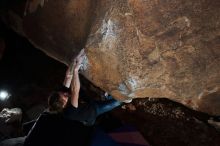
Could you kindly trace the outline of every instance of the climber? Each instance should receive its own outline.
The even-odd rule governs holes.
[[[79,146],[83,146],[88,145],[92,134],[93,129],[93,125],[96,119],[99,115],[111,110],[114,108],[119,106],[122,102],[116,100],[111,98],[102,102],[97,102],[93,100],[89,100],[87,104],[83,104],[79,103],[79,94],[80,88],[79,71],[82,65],[85,55],[84,49],[82,49],[78,56],[75,58],[67,70],[65,79],[63,84],[64,86],[58,90],[52,93],[48,100],[48,104],[49,106],[48,111],[42,113],[28,134],[25,141],[24,146],[33,146],[37,145],[48,146],[59,146],[63,145],[67,146],[70,145]],[[71,84],[71,92],[68,91]],[[131,102],[131,100],[128,100],[124,102]]]

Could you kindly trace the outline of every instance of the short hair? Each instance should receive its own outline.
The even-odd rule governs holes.
[[[60,93],[56,91],[55,91],[53,92],[52,92],[48,99],[48,105],[49,111],[53,111],[58,112],[62,111],[63,107],[62,109],[62,104],[59,99],[60,99]]]
[[[55,89],[51,94],[48,99],[48,105],[49,111],[52,111],[59,112],[63,110],[63,106],[62,108],[63,103],[59,100],[60,98],[60,92],[67,93],[71,93],[71,90],[63,85],[59,85],[59,86],[55,88]]]

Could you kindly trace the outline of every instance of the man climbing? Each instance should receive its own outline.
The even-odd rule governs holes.
[[[84,49],[82,49],[79,54],[73,61],[66,72],[66,76],[64,82],[64,87],[52,93],[48,100],[49,107],[47,112],[42,113],[28,134],[25,141],[24,146],[66,146],[70,145],[79,146],[84,146],[89,145],[90,140],[93,129],[92,125],[94,124],[97,117],[101,114],[111,110],[116,107],[123,103],[112,98],[108,100],[101,102],[97,102],[93,100],[89,100],[87,104],[80,104],[79,99],[80,83],[78,70],[79,71],[85,57]],[[69,94],[68,89],[71,84],[71,91]],[[129,100],[125,102],[130,102]]]

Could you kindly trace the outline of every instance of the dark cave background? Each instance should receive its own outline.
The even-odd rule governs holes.
[[[0,21],[0,33],[1,31],[0,37],[4,39],[6,48],[5,48],[2,59],[0,61],[0,90],[3,89],[8,91],[12,96],[6,101],[0,102],[0,111],[5,107],[11,108],[18,107],[25,111],[35,105],[42,104],[40,105],[46,106],[47,102],[47,98],[52,90],[61,84],[65,76],[65,71],[67,67],[63,64],[47,56],[41,51],[35,48],[24,38],[18,35],[6,26]],[[25,121],[30,119],[24,115]]]

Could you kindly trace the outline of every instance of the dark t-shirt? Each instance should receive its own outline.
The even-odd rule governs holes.
[[[63,114],[64,117],[70,120],[79,121],[83,123],[85,125],[86,125],[90,126],[94,124],[97,116],[97,114],[95,106],[96,106],[95,103],[91,102],[89,104],[87,103],[79,103],[79,107],[77,108],[76,108],[70,104],[68,104],[68,106],[64,109]]]
[[[27,137],[25,141],[24,146],[86,146],[89,144],[93,130],[93,127],[87,125],[92,125],[95,121],[96,115],[96,111],[93,105],[87,104],[89,105],[82,105],[78,107],[80,108],[76,108],[70,105],[65,108],[63,112],[63,113],[56,114],[52,114],[47,112],[42,113],[35,124],[32,128]]]

